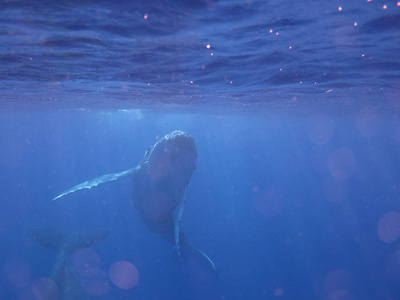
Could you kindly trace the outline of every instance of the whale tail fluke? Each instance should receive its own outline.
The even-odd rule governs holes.
[[[87,230],[85,231],[72,234],[69,238],[67,247],[72,252],[79,249],[89,247],[97,243],[107,237],[109,233],[108,229],[97,228],[95,229]]]
[[[88,247],[96,243],[105,238],[108,234],[108,230],[102,229],[95,229],[73,234],[67,234],[58,230],[46,228],[32,228],[31,233],[34,240],[43,245],[57,252],[57,257],[52,269],[51,277],[57,285],[47,283],[44,287],[42,299],[88,299],[84,288],[81,286],[78,274],[74,268],[71,259],[72,253],[76,250]],[[61,298],[57,298],[59,294]]]
[[[61,252],[63,247],[66,242],[68,238],[68,235],[62,231],[54,229],[48,228],[34,227],[36,228],[31,228],[30,232],[34,240],[48,248],[53,250],[56,252]]]
[[[59,253],[62,251],[69,255],[76,250],[89,247],[105,238],[108,234],[109,230],[100,228],[88,230],[72,234],[69,235],[62,231],[48,228],[42,228],[38,227],[30,229],[33,239],[50,249],[51,249]]]

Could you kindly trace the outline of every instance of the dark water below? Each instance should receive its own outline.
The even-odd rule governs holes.
[[[110,229],[109,235],[91,247],[72,253],[69,266],[80,288],[80,299],[311,299],[400,299],[400,106],[400,3],[393,1],[179,1],[63,1],[1,1],[0,6],[0,186],[2,192],[0,211],[0,299],[65,299],[62,289],[68,275],[55,280],[52,271],[57,263],[57,253],[35,242],[30,231],[33,226],[63,231],[71,235],[94,228]],[[189,242],[210,256],[218,271],[218,281],[196,260],[187,259],[182,266],[174,260],[173,245],[146,229],[136,212],[131,199],[131,178],[126,178],[51,202],[52,198],[74,185],[103,174],[129,169],[139,163],[147,147],[177,128],[194,136],[198,150],[197,168],[190,181],[182,226]],[[45,298],[43,292],[55,285],[57,293]]]

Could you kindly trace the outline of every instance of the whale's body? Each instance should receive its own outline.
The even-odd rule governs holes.
[[[132,198],[139,215],[146,226],[149,230],[158,234],[175,245],[179,260],[182,262],[181,251],[182,245],[192,253],[208,263],[215,272],[214,265],[207,255],[195,248],[188,245],[184,236],[181,232],[180,227],[181,220],[186,200],[186,191],[193,172],[196,168],[197,152],[196,146],[192,136],[185,132],[176,130],[166,135],[159,140],[152,146],[148,147],[142,160],[139,165],[131,169],[117,173],[107,174],[74,186],[53,199],[54,200],[58,199],[66,195],[82,189],[89,189],[100,184],[116,180],[120,178],[132,175]]]

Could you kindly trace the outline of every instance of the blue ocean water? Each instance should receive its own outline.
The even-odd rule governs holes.
[[[400,299],[400,119],[400,2],[379,0],[321,1],[158,0],[154,1],[38,1],[6,0],[0,2],[0,173],[1,202],[0,211],[0,299],[66,299],[64,286],[71,277],[81,289],[71,299],[339,299]],[[188,256],[181,265],[176,261],[173,245],[148,230],[138,215],[131,197],[132,179],[128,177],[87,190],[77,192],[52,202],[53,198],[72,186],[101,175],[126,170],[139,164],[147,148],[166,134],[177,129],[190,133],[195,140],[198,152],[197,167],[189,183],[182,227],[189,242],[207,254],[217,267],[218,279],[200,262]],[[61,255],[37,242],[31,228],[42,228],[54,232],[47,245],[60,244],[58,230],[73,237],[96,228],[109,229],[109,235],[94,245],[68,254],[61,277],[55,276]]]

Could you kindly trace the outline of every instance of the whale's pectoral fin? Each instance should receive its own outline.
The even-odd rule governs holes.
[[[186,202],[187,187],[185,189],[178,205],[176,210],[176,214],[174,220],[174,233],[175,245],[178,257],[179,262],[182,264],[182,258],[180,244],[180,229],[181,221]]]
[[[56,200],[71,193],[84,189],[89,189],[93,187],[97,186],[101,184],[117,180],[124,177],[128,176],[132,174],[138,170],[138,166],[121,172],[106,174],[96,178],[86,181],[75,186],[65,191],[61,194],[52,199],[52,201]]]

